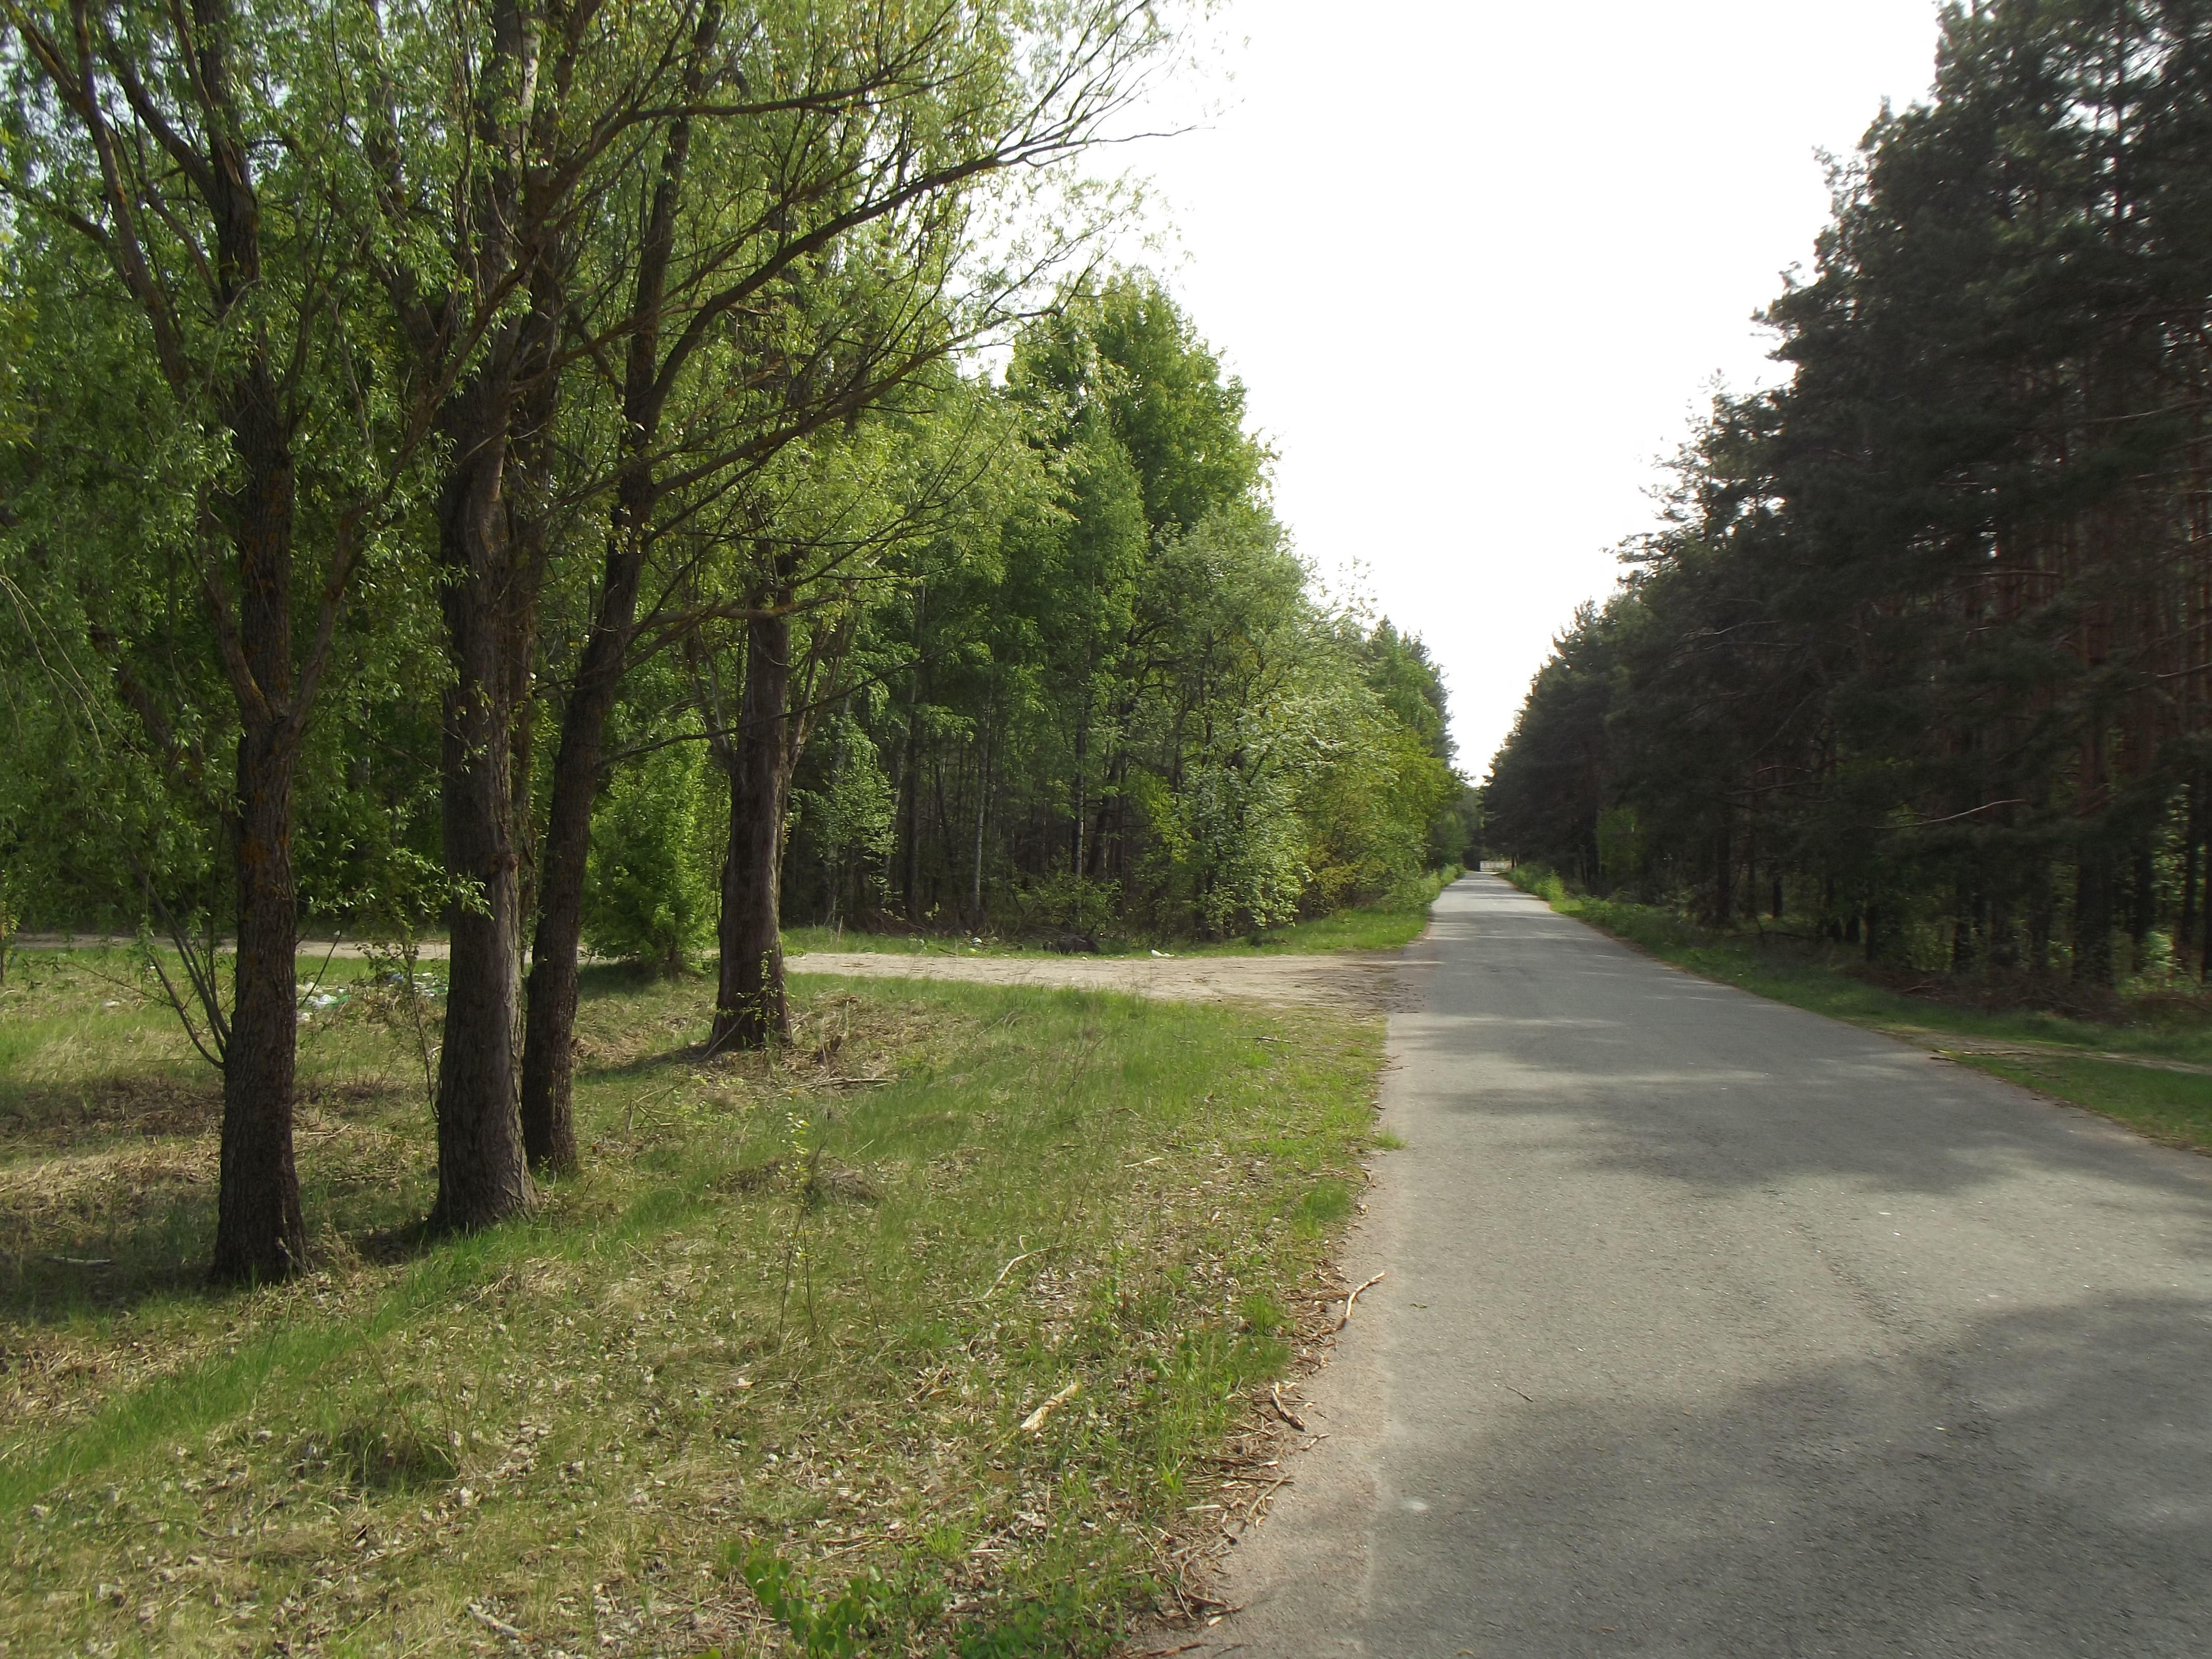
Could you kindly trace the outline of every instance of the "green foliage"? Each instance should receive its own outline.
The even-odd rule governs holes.
[[[2201,138],[2212,77],[2200,16],[2188,8],[2001,0],[1947,9],[1931,99],[1881,116],[1836,180],[1834,214],[1810,278],[1792,282],[1769,312],[1789,385],[1715,404],[1681,452],[1663,529],[1623,549],[1631,573],[1607,604],[1579,611],[1534,681],[1484,789],[1485,834],[1494,850],[1551,864],[1579,887],[1662,906],[1715,928],[1755,923],[1857,951],[1875,966],[2094,992],[2204,973],[2212,952],[2212,707],[2204,683],[2212,555],[2197,504],[2212,412],[2192,390],[2205,370],[2212,160]]]
[[[595,819],[586,893],[585,938],[600,956],[635,963],[662,974],[678,974],[712,933],[716,903],[710,822],[705,820],[709,771],[700,744],[679,744],[659,748],[617,775],[601,798]]]
[[[799,786],[793,792],[793,836],[794,845],[819,867],[829,902],[824,925],[838,924],[848,866],[872,871],[891,852],[896,840],[896,793],[884,772],[878,750],[864,728],[848,714],[840,713],[827,722],[814,743],[813,787]]]
[[[809,1659],[840,1659],[869,1651],[868,1638],[880,1622],[881,1577],[872,1573],[854,1577],[836,1598],[818,1603],[809,1595],[805,1578],[770,1547],[758,1544],[744,1555],[739,1570],[763,1610],[786,1627],[797,1650]]]
[[[1096,949],[1101,933],[1111,924],[1120,911],[1120,892],[1116,884],[1061,872],[1031,883],[1021,895],[1024,910],[1032,924],[1064,934],[1076,935]]]
[[[1116,929],[1149,936],[1245,937],[1373,901],[1422,869],[1455,861],[1466,845],[1463,785],[1451,771],[1442,683],[1419,641],[1322,602],[1266,500],[1267,451],[1243,429],[1243,393],[1156,280],[1128,273],[1066,301],[1016,342],[1004,398],[1026,421],[1031,487],[1007,490],[984,557],[937,546],[915,559],[914,589],[866,614],[855,653],[890,685],[853,706],[899,796],[890,854],[872,874],[873,848],[847,855],[842,872],[796,860],[787,901],[798,915],[844,915],[843,893],[866,893],[907,929],[956,916],[978,933],[1007,924],[1095,938],[1109,918],[1068,915],[1062,878],[1117,893]]]

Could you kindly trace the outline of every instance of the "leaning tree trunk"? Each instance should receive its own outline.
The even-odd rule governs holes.
[[[757,617],[748,623],[745,685],[739,731],[723,755],[729,787],[729,839],[722,874],[719,981],[712,1048],[762,1048],[788,1036],[789,1022],[780,935],[780,884],[785,810],[791,767],[787,707],[791,672],[791,624],[787,616]]]
[[[579,992],[580,931],[593,805],[603,756],[605,728],[620,681],[639,568],[631,563],[620,630],[604,625],[610,602],[604,599],[566,708],[553,769],[550,802],[540,866],[540,905],[533,943],[523,1055],[521,1121],[527,1158],[532,1167],[557,1172],[573,1170],[580,1161],[573,1112],[574,1035]],[[622,574],[611,558],[610,575]]]
[[[624,465],[618,479],[604,574],[574,684],[563,711],[542,858],[522,1058],[521,1121],[527,1159],[533,1168],[564,1173],[580,1163],[573,1109],[574,1049],[583,898],[593,808],[603,758],[605,729],[621,684],[635,628],[635,611],[659,489],[653,459],[669,381],[659,349],[668,277],[684,189],[692,126],[688,114],[672,123],[650,213],[642,229],[624,370]],[[701,96],[706,61],[718,37],[721,8],[711,3],[700,13],[682,83],[687,102]]]
[[[453,434],[458,459],[439,503],[440,551],[448,578],[441,593],[453,679],[444,696],[441,795],[446,870],[466,888],[453,902],[447,1004],[437,1085],[438,1194],[431,1221],[439,1229],[465,1231],[490,1224],[526,1209],[532,1195],[520,1133],[516,1067],[520,954],[519,863],[510,781],[512,592],[501,486],[503,454],[496,392],[481,383],[458,398]]]

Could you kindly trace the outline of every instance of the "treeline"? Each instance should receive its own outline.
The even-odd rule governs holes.
[[[1170,38],[1148,3],[730,5],[724,0],[335,9],[313,0],[144,6],[9,8],[0,92],[0,595],[9,764],[0,771],[0,908],[33,926],[139,925],[148,966],[224,1081],[217,1277],[282,1278],[307,1259],[291,1135],[301,934],[312,926],[381,939],[445,930],[451,951],[434,1083],[440,1228],[479,1227],[530,1205],[533,1175],[576,1163],[571,1077],[580,957],[587,947],[671,963],[717,938],[716,1046],[763,1046],[785,1033],[781,919],[1006,924],[1088,934],[1110,921],[1220,933],[1378,890],[1449,848],[1455,803],[1437,678],[1417,643],[1319,603],[1273,519],[1239,392],[1153,284],[1090,282],[1089,193],[1050,189],[1133,94]],[[975,370],[977,349],[1012,340],[1003,384]]]
[[[1580,612],[1536,680],[1484,792],[1492,845],[1553,864],[1591,887],[1675,904],[1719,924],[1765,915],[1917,969],[2064,979],[2100,990],[2130,975],[2203,969],[2212,931],[2212,12],[2197,4],[2000,0],[1947,9],[1933,100],[1880,119],[1837,179],[1836,210],[1809,280],[1790,285],[1768,313],[1793,378],[1775,393],[1720,402],[1682,456],[1666,528],[1626,550],[1631,570],[1609,603]]]
[[[1439,677],[1419,641],[1321,602],[1266,501],[1264,448],[1245,430],[1243,395],[1156,283],[1131,276],[1079,295],[1018,335],[997,404],[1012,442],[957,529],[912,539],[868,595],[838,616],[837,659],[814,671],[808,743],[793,774],[782,909],[787,921],[870,928],[994,931],[1089,947],[1103,929],[1221,938],[1376,896],[1462,851],[1466,836]],[[607,954],[675,962],[702,942],[720,854],[700,787],[707,757],[674,745],[638,767],[608,804],[623,827],[600,837],[606,872],[587,937]],[[643,742],[676,735],[706,707],[671,678],[672,712],[639,728]],[[612,868],[645,852],[648,869]]]

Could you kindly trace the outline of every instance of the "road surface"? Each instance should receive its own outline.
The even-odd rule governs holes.
[[[2212,1653],[2212,1159],[2165,1149],[1907,1046],[1680,974],[1559,916],[1492,877],[1449,889],[1406,971],[1419,1009],[1395,1015],[1385,1119],[1407,1146],[1388,1154],[1345,1267],[1354,1281],[1387,1267],[1309,1395],[1308,1426],[1329,1437],[1284,1467],[1295,1481],[1231,1556],[1228,1596],[1246,1605],[1192,1650],[1262,1658],[1583,1656],[2203,1656]]]

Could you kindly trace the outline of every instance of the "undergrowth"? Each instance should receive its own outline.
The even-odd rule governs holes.
[[[1101,932],[1096,941],[1098,954],[1109,956],[1189,955],[1315,954],[1339,951],[1398,949],[1420,936],[1437,894],[1462,873],[1455,866],[1408,878],[1381,898],[1249,936],[1206,941],[1176,933]],[[786,928],[783,937],[786,951],[1005,956],[1044,956],[1059,954],[1052,948],[1018,938],[935,932],[871,932],[813,927]]]
[[[303,1028],[301,1170],[318,1241],[310,1277],[252,1294],[214,1295],[198,1282],[211,1206],[216,1091],[114,961],[45,960],[0,992],[0,1179],[7,1199],[0,1411],[1,1651],[444,1655],[527,1644],[543,1654],[1101,1654],[1175,1585],[1176,1531],[1220,1479],[1212,1456],[1287,1362],[1370,1137],[1380,1024],[1251,1009],[930,982],[797,980],[798,1040],[776,1055],[702,1060],[710,986],[587,972],[578,1079],[586,1173],[550,1187],[530,1218],[459,1242],[422,1241],[432,1141],[407,1015],[341,965]]]

